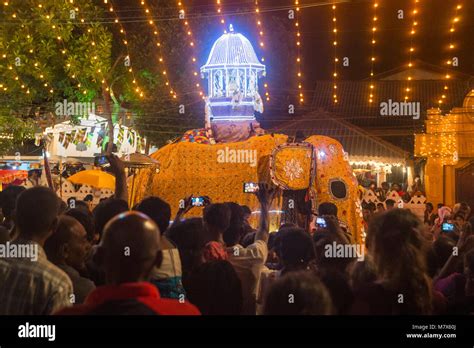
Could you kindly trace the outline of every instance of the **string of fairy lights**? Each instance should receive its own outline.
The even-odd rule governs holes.
[[[408,71],[407,84],[405,88],[405,96],[404,98],[406,102],[409,98],[409,95],[412,91],[411,82],[413,78],[412,74],[413,66],[413,59],[415,55],[414,38],[417,32],[417,28],[419,24],[417,19],[418,17],[420,5],[419,6],[420,0],[413,0],[414,2],[413,6],[412,15],[413,20],[410,29],[409,33],[410,37],[410,46],[408,50],[409,52]]]
[[[132,81],[133,86],[134,84],[134,91],[141,97],[145,96],[144,95],[143,91],[138,84],[133,68],[132,63],[128,42],[127,32],[126,32],[125,28],[121,22],[119,17],[116,12],[112,0],[103,0],[104,5],[110,5],[107,10],[115,16],[114,23],[118,25],[119,29],[119,32],[122,36],[121,40],[125,48],[127,55],[126,57],[128,64],[126,67],[127,72],[131,75]]]
[[[90,36],[90,41],[89,39],[90,44],[93,48],[94,52],[91,58],[91,66],[99,63],[98,59],[98,54],[99,50],[96,39],[93,32],[91,28],[87,28],[87,32]],[[96,72],[100,77],[101,83],[106,86],[106,90],[109,91],[109,87],[105,78],[104,77],[104,73],[101,68],[97,68]],[[82,89],[82,85],[78,79],[77,87]],[[87,95],[88,91],[85,87],[82,92],[85,95]],[[85,19],[83,17],[79,19],[81,23],[85,23]],[[72,64],[68,63],[66,65],[69,69]],[[76,75],[73,73],[72,78],[76,79]],[[94,76],[93,81],[97,83],[97,80]],[[79,12],[79,6],[74,9]],[[69,0],[71,4],[75,1],[73,0]],[[111,8],[108,10],[112,12],[113,8]]]
[[[222,0],[216,0],[216,10],[219,16],[219,20],[220,24],[221,24],[225,27],[226,22],[224,17],[223,12]]]
[[[302,67],[301,50],[302,46],[301,39],[301,28],[299,16],[300,8],[299,0],[295,0],[296,11],[295,18],[296,43],[297,49],[296,65],[297,73],[297,82],[299,94],[299,100],[300,104],[304,103],[304,97],[302,81]]]
[[[191,26],[189,22],[186,18],[186,10],[183,3],[183,0],[177,0],[177,5],[179,10],[180,16],[180,20],[182,21],[184,29],[186,33],[186,37],[188,38],[188,44],[192,53],[191,59],[193,67],[193,76],[195,80],[194,85],[197,93],[204,99],[204,94],[202,90],[201,85],[199,78],[197,63],[195,42],[193,36],[193,32]]]
[[[458,160],[454,154],[458,146],[457,136],[455,135],[459,133],[457,129],[459,124],[459,114],[450,114],[445,116],[440,114],[430,116],[432,117],[426,120],[427,126],[431,129],[436,129],[436,132],[428,134],[422,134],[417,137],[416,140],[418,142],[417,147],[419,146],[419,155],[439,160],[444,165],[451,165],[457,163]]]
[[[332,16],[333,28],[333,39],[332,43],[334,52],[333,79],[333,101],[335,104],[338,103],[338,95],[337,91],[338,85],[337,86],[338,74],[338,67],[339,59],[337,54],[338,50],[337,49],[338,43],[337,39],[338,39],[337,31],[338,33],[337,24],[337,7],[334,1],[332,6],[332,10],[333,18]]]
[[[373,79],[374,75],[376,60],[375,52],[377,40],[376,39],[376,33],[378,29],[377,26],[378,18],[377,13],[378,15],[379,0],[373,0],[372,8],[373,16],[372,14],[371,40],[370,42],[371,46],[370,69],[370,77],[369,103],[373,103],[374,99],[375,87]]]
[[[177,93],[173,89],[169,80],[168,74],[162,52],[162,45],[159,39],[159,31],[154,19],[148,6],[145,0],[140,0],[140,3],[143,8],[149,24],[152,28],[156,46],[157,46],[159,52],[159,56],[158,61],[162,69],[161,73],[165,81],[165,85],[169,90],[169,94],[173,97],[171,98],[177,99]]]
[[[259,37],[259,45],[261,53],[262,53],[261,60],[264,64],[266,62],[265,53],[264,55],[265,50],[264,35],[264,27],[262,18],[259,5],[259,1],[255,0],[255,7],[256,21],[257,29]],[[266,80],[264,83],[264,89],[265,97],[266,101],[270,101],[270,95],[269,90],[268,83]]]
[[[447,66],[455,66],[455,57],[452,56],[456,47],[454,40],[454,34],[456,30],[456,25],[460,22],[459,12],[462,8],[462,3],[458,2],[455,7],[454,16],[450,22],[449,33],[448,56],[448,58],[446,62]],[[447,97],[447,92],[449,88],[447,83],[451,77],[449,73],[449,67],[444,77],[445,83],[443,88],[443,92],[440,98],[438,98],[438,104],[440,108],[443,103]]]
[[[422,6],[421,0],[412,0],[412,5],[409,14],[409,44],[407,48],[408,64],[406,82],[403,87],[405,100],[412,99],[413,93],[413,70],[418,50],[416,43]],[[453,13],[450,17],[447,56],[442,60],[446,68],[445,81],[442,92],[432,98],[440,105],[446,103],[449,86],[448,82],[452,78],[449,68],[454,66],[454,54],[459,48],[459,44],[456,40],[456,34],[461,17],[460,12],[463,7],[463,0],[453,1]],[[380,60],[377,50],[379,31],[380,0],[371,0],[372,10],[370,40],[370,89],[368,93],[369,104],[375,101],[376,85],[373,78]],[[341,100],[338,91],[341,69],[340,64],[340,25],[338,21],[338,0],[332,0],[332,31],[331,40],[333,47],[332,98],[334,104]],[[52,35],[56,38],[59,54],[64,55],[66,70],[74,63],[74,56],[67,47],[62,37],[64,20],[44,9],[38,12],[42,20],[50,25]],[[4,81],[13,79],[24,93],[29,94],[31,89],[22,79],[24,67],[20,68],[14,64],[14,55],[6,49],[0,52],[0,59],[6,60],[5,73],[0,79],[0,91],[7,91],[9,85]],[[302,62],[301,9],[300,0],[294,0],[295,12],[296,72],[296,79],[298,90],[299,102],[304,103]],[[164,82],[171,96],[176,99],[178,94],[171,86],[170,77],[167,70],[156,19],[147,5],[145,0],[139,0],[146,15],[147,21],[153,30],[153,37],[158,48],[161,73],[164,77]],[[199,77],[194,36],[189,20],[185,17],[181,22],[185,31],[193,65],[192,73],[195,79],[193,87],[197,94],[203,97],[203,92]],[[260,49],[261,61],[266,63],[267,57],[264,28],[261,14],[267,10],[261,8],[261,0],[254,0],[254,13],[258,36],[258,45]],[[52,80],[41,71],[38,60],[34,56],[34,52],[29,52],[32,54],[29,65],[31,75],[39,81],[46,92],[52,95],[55,91],[52,85]],[[120,41],[123,45],[128,59],[130,59],[129,41],[124,26],[114,8],[112,0],[103,0],[109,11],[114,17],[114,23],[119,27]],[[126,71],[130,74],[133,85],[133,90],[139,95],[143,97],[143,91],[138,84],[131,62]],[[220,23],[225,25],[226,21],[223,9],[223,0],[216,0],[215,2]],[[71,74],[75,88],[86,95],[87,91],[76,75]],[[83,14],[74,0],[66,0],[73,5],[81,23],[86,23]],[[183,0],[176,0],[177,8],[186,14],[186,8]],[[268,81],[264,81],[264,92],[266,100],[270,100]],[[8,16],[13,20],[19,21],[20,14],[14,12]],[[4,8],[9,6],[9,1],[1,1]],[[40,2],[34,5],[40,9],[45,6]],[[91,45],[95,46],[95,41],[91,41]],[[97,54],[90,59],[97,59]]]
[[[21,89],[26,89],[27,94],[29,94],[29,88],[27,88],[25,84],[21,81],[20,76],[20,75],[17,70],[13,71],[13,67],[12,63],[7,65],[7,70],[9,71],[11,75],[13,80],[17,81]],[[8,90],[7,84],[6,80],[2,80],[0,80],[0,91],[7,92]],[[0,52],[0,59],[9,59],[9,55],[6,54],[8,53]],[[3,4],[4,8],[5,7],[9,6],[9,2],[5,1]],[[13,19],[16,19],[17,17],[16,13],[13,13],[12,16]],[[7,76],[2,76],[3,79]]]
[[[66,55],[66,61],[68,58],[67,53],[67,49],[61,36],[61,27],[53,22],[55,16],[48,13],[41,2],[36,5],[39,10],[44,10],[45,12],[42,16],[51,29],[58,43],[63,48],[60,50],[62,55]],[[37,80],[40,80],[47,93],[51,94],[55,93],[51,81],[47,81],[47,77],[40,68],[39,63],[36,59],[32,57],[33,64],[33,68],[31,72],[35,71]],[[26,94],[30,95],[30,90],[25,83],[21,81],[19,72],[17,70],[13,79],[19,83],[21,90],[25,90]],[[20,19],[15,11],[11,16],[13,20],[20,20]],[[31,46],[28,50],[28,54],[34,54],[34,50]],[[8,64],[8,70],[13,71],[13,64]],[[28,40],[33,36],[28,32],[26,36]],[[9,6],[9,2],[6,1],[3,3],[4,7]],[[74,11],[79,14],[79,8],[75,6]],[[70,4],[74,5],[74,0],[69,0]],[[2,57],[7,59],[7,55],[5,52]],[[69,68],[71,64],[66,62],[66,66]],[[77,80],[77,87],[80,88],[80,84]],[[80,22],[84,23],[84,19],[82,17]],[[74,74],[71,78],[75,79]],[[7,91],[4,86],[4,91]],[[18,57],[14,57],[16,60]],[[21,64],[25,64],[23,61]]]

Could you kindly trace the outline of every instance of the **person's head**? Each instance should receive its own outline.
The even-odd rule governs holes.
[[[122,200],[114,198],[110,198],[100,203],[95,207],[93,211],[94,225],[95,233],[99,235],[99,239],[101,238],[105,225],[115,216],[128,211],[128,203]]]
[[[331,215],[337,217],[338,211],[337,207],[334,203],[328,202],[322,202],[318,207],[318,216],[329,215]]]
[[[384,280],[386,286],[391,290],[404,294],[404,304],[399,306],[399,311],[417,314],[426,314],[431,312],[431,288],[428,280],[426,263],[428,246],[424,237],[422,223],[417,216],[405,209],[393,209],[382,214],[375,216],[369,226],[367,237],[368,250],[374,262],[378,278]]]
[[[469,217],[471,213],[471,209],[467,202],[461,202],[459,212],[465,213],[464,214],[467,219]]]
[[[347,274],[341,272],[330,270],[323,270],[318,274],[321,281],[329,292],[333,306],[333,313],[339,315],[343,315],[348,313],[352,305],[354,299],[354,295],[350,284],[350,280]]]
[[[49,236],[56,228],[60,206],[60,202],[56,194],[50,189],[43,187],[35,187],[24,191],[19,195],[16,202],[15,215],[15,223],[22,238],[34,240],[42,245]]]
[[[22,192],[26,190],[25,187],[19,186],[10,186],[0,192],[0,206],[2,210],[5,220],[10,221],[13,217],[13,213],[15,209],[16,201],[18,197]]]
[[[444,265],[452,254],[456,243],[453,239],[446,236],[441,236],[433,242],[427,256],[427,263],[429,270],[432,275],[436,274]]]
[[[391,199],[387,199],[385,202],[386,208],[388,210],[394,209],[395,203],[395,201]]]
[[[244,220],[246,221],[250,218],[252,213],[251,209],[247,206],[245,205],[240,206],[242,207],[243,212],[244,216]]]
[[[190,278],[188,287],[186,288],[187,296],[190,302],[197,306],[203,315],[239,315],[241,312],[243,299],[242,294],[241,282],[236,272],[233,267],[228,261],[221,260],[202,263],[192,273]]]
[[[445,205],[443,203],[438,203],[437,206],[438,211],[440,209]]]
[[[428,202],[425,205],[425,210],[429,213],[431,213],[432,212],[434,208],[432,203]]]
[[[237,204],[232,202],[227,202],[229,203],[225,203],[228,207],[231,213],[231,216],[229,226],[223,233],[223,239],[226,245],[226,246],[230,247],[236,245],[240,240],[243,234],[244,230],[244,214],[243,210],[241,206]]]
[[[69,266],[79,271],[85,268],[85,263],[86,257],[90,249],[90,244],[87,239],[87,234],[85,229],[77,220],[70,216],[63,215],[59,219],[56,229],[46,241],[44,247],[46,253],[49,260],[54,263],[59,265],[64,264]]]
[[[99,235],[95,233],[92,213],[83,209],[79,208],[73,208],[75,209],[70,209],[63,215],[69,216],[75,219],[82,225],[86,232],[88,241],[94,244],[99,241],[98,240]]]
[[[352,289],[356,291],[376,281],[377,277],[375,267],[370,257],[365,257],[362,262],[354,262],[350,269],[350,281]]]
[[[376,186],[375,182],[371,182],[369,186],[369,189],[373,191],[375,191],[376,187]]]
[[[315,260],[315,255],[313,243],[311,236],[301,228],[297,227],[287,228],[278,233],[275,241],[274,248],[278,256],[283,267],[283,273],[288,271],[303,270],[307,268],[310,261]]]
[[[222,203],[217,203],[209,205],[204,208],[203,217],[203,221],[205,227],[209,233],[212,240],[217,241],[222,240],[222,236],[224,232],[228,229],[230,225],[231,215],[231,211],[228,204]]]
[[[203,225],[202,218],[191,218],[173,224],[166,233],[166,237],[175,244],[179,251],[181,262],[182,263],[183,279],[189,275],[194,269],[202,263],[202,252],[204,247],[210,240],[209,236]]]
[[[253,231],[248,233],[243,236],[240,242],[240,246],[241,245],[245,248],[249,246],[255,242],[256,231]],[[271,233],[269,237],[270,239],[270,236],[274,235],[274,233]],[[270,247],[269,248],[270,250]]]
[[[401,190],[401,186],[397,183],[393,183],[392,186],[392,191],[397,191],[397,192]]]
[[[270,288],[264,300],[264,309],[263,311],[265,315],[329,315],[333,313],[333,308],[329,292],[317,276],[307,271],[301,271],[299,272],[292,272],[285,275],[275,281]]]
[[[337,248],[345,248],[349,243],[345,237],[341,232],[334,232],[330,233],[320,233],[322,234],[315,233],[313,236],[316,260],[316,263],[319,269],[323,270],[334,271],[345,273],[349,265],[356,259],[357,255],[344,255],[347,257],[336,257]]]
[[[156,224],[144,214],[137,212],[126,212],[114,217],[106,224],[101,241],[98,247],[94,258],[97,263],[105,272],[107,284],[115,285],[125,283],[147,281],[154,266],[159,268],[163,260],[160,241],[160,232]]]
[[[454,214],[453,218],[454,222],[458,229],[462,229],[466,221],[465,220],[465,215],[463,212],[459,212],[455,214]]]
[[[369,222],[370,221],[372,212],[370,210],[368,204],[364,204],[362,207],[362,215],[365,222]]]
[[[390,190],[389,189],[389,185],[388,182],[382,182],[381,184],[381,188],[386,191]]]
[[[29,170],[28,173],[28,178],[31,180],[36,180],[40,177],[40,173],[37,170],[33,169],[34,170]]]
[[[170,222],[171,214],[171,209],[169,204],[163,200],[157,197],[147,197],[138,204],[134,209],[135,210],[145,214],[155,222],[159,228],[163,234],[168,228]]]
[[[378,204],[377,202],[377,212],[380,213],[385,211],[385,209],[384,204],[379,202]]]
[[[369,202],[367,206],[368,206],[369,211],[372,213],[374,213],[376,209],[376,207],[375,203],[371,202]]]

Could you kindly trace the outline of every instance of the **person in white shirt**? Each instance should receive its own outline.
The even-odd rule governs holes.
[[[278,190],[265,184],[259,184],[259,190],[256,194],[259,200],[261,207],[260,224],[259,229],[256,234],[254,243],[245,248],[239,244],[240,239],[244,230],[244,214],[242,208],[238,204],[232,203],[228,203],[231,213],[230,227],[224,232],[223,237],[225,243],[227,247],[226,250],[229,258],[229,262],[233,265],[241,281],[242,286],[243,304],[242,314],[247,315],[256,315],[256,298],[260,275],[265,266],[264,265],[268,255],[269,221],[268,213],[270,205]]]

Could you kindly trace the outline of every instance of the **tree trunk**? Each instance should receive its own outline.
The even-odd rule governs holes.
[[[114,126],[112,118],[110,95],[110,92],[106,90],[108,89],[107,88],[105,84],[103,84],[102,89],[102,94],[104,102],[104,110],[105,116],[107,120],[108,130],[108,138],[109,138],[107,146],[106,153],[108,154],[112,153],[113,149],[114,139]]]

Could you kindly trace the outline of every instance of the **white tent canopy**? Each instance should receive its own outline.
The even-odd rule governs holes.
[[[84,158],[85,157],[94,157],[102,152],[102,140],[108,135],[107,126],[107,119],[90,113],[88,118],[81,119],[79,124],[74,124],[70,121],[66,121],[47,128],[44,132],[44,134],[48,140],[48,151],[51,156]],[[116,124],[114,127],[114,142],[117,146],[117,151],[119,156],[144,151],[143,140],[136,131],[131,128],[121,125]]]

